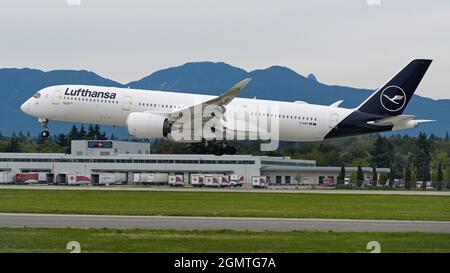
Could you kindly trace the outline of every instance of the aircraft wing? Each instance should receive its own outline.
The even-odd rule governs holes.
[[[215,106],[219,107],[218,111],[223,114],[226,110],[225,106],[231,102],[250,81],[250,78],[246,78],[233,86],[227,91],[221,95],[217,97],[212,99],[190,107],[174,111],[170,113],[170,116],[175,117],[179,117],[181,113],[188,111],[194,114],[194,108],[199,107],[202,111],[208,106]],[[207,117],[206,120],[208,120],[212,117]],[[205,121],[205,118],[202,117],[202,120]]]

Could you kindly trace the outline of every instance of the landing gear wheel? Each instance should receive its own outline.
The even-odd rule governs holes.
[[[45,130],[41,132],[40,136],[45,139],[47,139],[49,136],[49,131]]]
[[[49,120],[48,119],[44,119],[40,118],[37,120],[42,124],[43,130],[40,135],[43,139],[47,139],[49,137],[48,124]]]

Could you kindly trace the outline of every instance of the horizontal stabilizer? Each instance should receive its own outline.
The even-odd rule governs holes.
[[[394,116],[378,120],[374,121],[372,121],[366,122],[369,124],[381,126],[385,126],[394,125],[402,122],[406,122],[410,120],[413,120],[417,117],[414,115],[401,115],[397,116]]]
[[[434,122],[437,120],[416,120],[419,124],[422,123]]]
[[[416,116],[412,115],[400,115],[398,116],[394,116],[374,121],[370,121],[366,123],[378,126],[392,126],[392,131],[400,130],[405,129],[414,128],[418,127],[421,123],[432,122],[436,120],[425,120],[423,119],[419,120],[415,120]]]

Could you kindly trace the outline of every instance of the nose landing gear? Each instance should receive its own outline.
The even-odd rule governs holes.
[[[44,131],[41,131],[40,135],[43,139],[47,139],[49,136],[48,126],[49,120],[45,119],[43,119],[39,118],[39,122],[42,124],[43,130]]]

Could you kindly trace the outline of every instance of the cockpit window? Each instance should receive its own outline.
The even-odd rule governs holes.
[[[41,94],[39,92],[34,95],[33,96],[34,98],[38,98],[37,99],[41,97]]]

